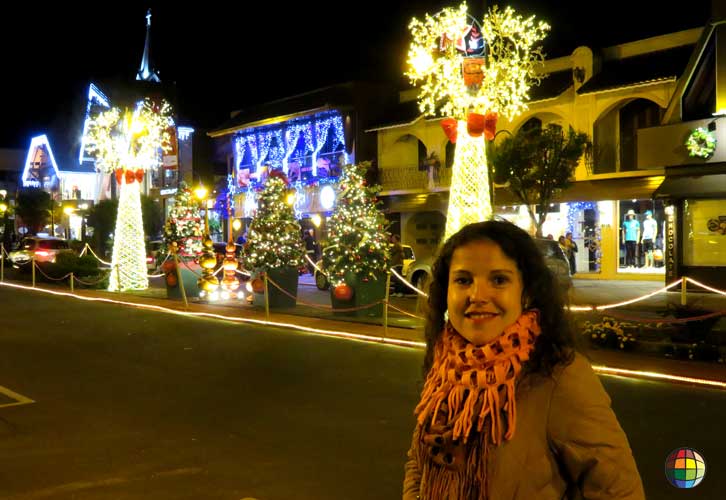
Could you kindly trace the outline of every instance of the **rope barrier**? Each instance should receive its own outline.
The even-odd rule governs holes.
[[[85,285],[92,286],[96,285],[102,282],[107,277],[101,277],[98,281],[92,282],[87,282],[80,279],[74,275],[73,279],[78,282]]]
[[[195,269],[190,268],[185,260],[181,259],[178,260],[190,271],[195,275],[198,277],[201,277],[201,275],[194,270]]]
[[[594,307],[595,310],[604,310],[623,306],[631,304],[636,303],[668,290],[682,283],[680,279],[662,288],[650,293],[634,299],[614,304],[605,305],[599,306]]]
[[[422,317],[412,314],[393,305],[389,302],[387,302],[388,307],[389,307],[403,314],[417,319],[424,320],[426,319]]]
[[[64,280],[72,274],[73,273],[68,273],[62,277],[60,278],[53,278],[49,276],[45,273],[42,270],[34,260],[33,264],[42,275],[48,279],[52,281],[60,281]]]
[[[160,273],[162,274],[148,275],[146,276],[149,278],[157,278],[162,277],[166,275],[165,273]]]
[[[702,315],[687,318],[667,319],[655,319],[631,317],[626,315],[614,314],[610,312],[606,314],[616,319],[619,319],[641,323],[671,324],[679,324],[703,320],[724,315],[726,317],[726,310],[722,310]]]
[[[427,298],[428,298],[428,294],[427,294],[419,289],[409,282],[403,277],[398,273],[396,271],[394,268],[391,268],[391,272],[404,284],[413,290],[418,294]]]
[[[248,272],[240,271],[239,269],[235,269],[235,272],[244,276],[251,277],[251,274]]]
[[[321,269],[317,266],[315,262],[314,263],[306,253],[304,256],[312,266],[327,278],[328,277],[326,273]]]
[[[726,296],[726,291],[716,289],[701,283],[689,277],[686,277],[686,280],[692,283],[697,286],[699,286],[705,289],[718,294]]]
[[[84,253],[86,249],[90,251],[93,256],[100,262],[108,266],[112,266],[112,262],[107,262],[98,257],[98,256],[93,250],[87,242],[84,248]],[[84,255],[83,251],[80,256]]]
[[[356,307],[348,308],[333,308],[332,306],[328,306],[316,304],[307,303],[300,301],[296,297],[285,290],[267,276],[267,281],[284,294],[291,298],[295,299],[298,304],[307,305],[311,307],[323,309],[330,311],[337,312],[349,312],[367,309],[371,308],[380,304],[384,302],[383,300],[380,300],[371,304]]]

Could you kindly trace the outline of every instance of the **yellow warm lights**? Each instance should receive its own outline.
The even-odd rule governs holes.
[[[535,23],[534,17],[524,19],[508,7],[501,12],[495,5],[485,16],[481,24],[481,34],[484,44],[483,53],[473,58],[462,51],[462,39],[478,25],[468,16],[466,3],[462,3],[457,9],[447,8],[432,16],[426,15],[423,21],[413,19],[409,26],[413,39],[408,55],[409,69],[406,74],[414,85],[419,87],[419,105],[421,112],[427,115],[451,117],[458,120],[456,147],[453,166],[450,197],[444,241],[466,224],[489,219],[492,214],[488,169],[484,136],[480,132],[470,136],[466,121],[471,113],[501,115],[511,119],[526,109],[530,84],[541,80],[534,68],[545,59],[536,44],[543,39],[550,26],[543,22]],[[471,68],[474,73],[464,73]]]
[[[201,185],[194,190],[195,195],[199,200],[203,200],[206,199],[206,198],[208,191],[204,186]]]
[[[462,77],[462,64],[465,57],[457,48],[455,43],[442,43],[442,37],[455,42],[468,27],[467,8],[464,2],[458,9],[447,8],[433,16],[426,15],[424,21],[413,19],[409,26],[413,39],[408,55],[409,70],[406,74],[414,84],[420,86],[419,102],[421,111],[428,115],[450,116],[459,119],[465,118],[466,114],[473,111],[479,113],[494,112],[512,118],[525,110],[530,84],[542,78],[536,73],[536,66],[545,58],[536,44],[543,40],[550,26],[543,22],[535,23],[534,17],[524,19],[509,7],[501,11],[495,6],[485,16],[480,25],[488,53],[485,58],[484,78],[479,86],[467,86]]]
[[[238,231],[241,229],[242,225],[240,219],[234,219],[232,223],[232,226],[234,231]]]
[[[162,152],[171,149],[171,131],[174,127],[170,104],[165,101],[155,101],[147,98],[140,102],[133,111],[128,110],[123,114],[117,107],[101,113],[89,120],[86,150],[96,156],[96,166],[103,171],[114,173],[119,187],[119,204],[115,230],[111,274],[109,278],[109,291],[148,289],[147,270],[140,197],[140,186],[144,179],[144,172],[160,165]]]

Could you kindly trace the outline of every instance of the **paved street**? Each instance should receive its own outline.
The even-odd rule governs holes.
[[[269,328],[253,328],[221,321],[195,319],[79,301],[0,287],[2,322],[0,329],[0,386],[36,401],[31,404],[2,407],[13,399],[0,393],[0,498],[16,500],[239,499],[399,499],[403,463],[413,421],[411,413],[419,391],[421,351],[321,337]],[[726,392],[609,377],[602,378],[633,447],[649,499],[720,498],[726,486],[726,438],[721,430],[726,407]],[[663,463],[670,450],[688,445],[702,452],[707,462],[706,480],[693,491],[678,491],[666,482]]]

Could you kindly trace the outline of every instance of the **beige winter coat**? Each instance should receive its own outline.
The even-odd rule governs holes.
[[[642,483],[628,441],[610,406],[610,400],[599,380],[586,359],[578,354],[570,365],[556,369],[552,377],[530,376],[518,385],[516,394],[517,406],[516,432],[512,440],[491,448],[487,468],[490,500],[510,500],[615,499],[641,500],[645,498]],[[406,465],[403,492],[403,500],[418,500],[420,476],[419,465],[413,453],[409,451]],[[421,499],[426,500],[459,500],[455,499]]]

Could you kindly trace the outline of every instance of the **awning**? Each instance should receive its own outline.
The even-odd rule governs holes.
[[[574,182],[570,187],[553,197],[551,203],[559,203],[581,201],[623,200],[640,199],[650,199],[664,180],[665,176],[650,176],[648,177],[632,177],[583,181]],[[520,203],[514,195],[507,189],[497,188],[495,194],[495,205],[515,205]]]
[[[726,174],[711,174],[713,175],[691,176],[677,176],[667,177],[661,185],[655,192],[653,198],[669,198],[673,199],[688,198],[726,198]]]
[[[666,176],[659,175],[646,177],[632,177],[575,182],[567,189],[552,198],[551,203],[559,203],[581,201],[627,200],[638,199],[651,199],[658,188],[664,180]],[[435,210],[446,212],[449,196],[447,190],[436,193],[423,193],[381,196],[383,203],[383,208],[390,212],[424,211]],[[497,187],[494,194],[494,206],[507,206],[522,204],[509,189]]]

